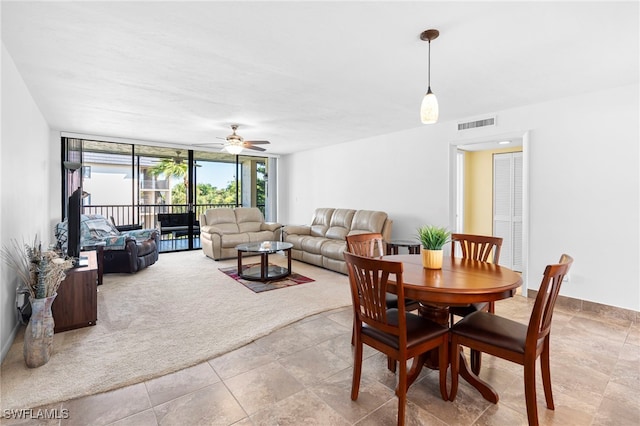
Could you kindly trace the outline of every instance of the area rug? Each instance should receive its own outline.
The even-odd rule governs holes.
[[[272,290],[289,287],[301,284],[309,283],[316,281],[312,279],[297,273],[292,273],[288,276],[280,279],[265,282],[248,280],[242,278],[238,275],[237,266],[233,267],[219,268],[219,270],[223,272],[235,280],[249,289],[257,293]],[[259,266],[259,262],[255,264],[243,265],[243,269],[247,269],[252,267]],[[274,266],[273,264],[269,264],[269,266]]]
[[[98,320],[97,325],[55,334],[53,354],[48,364],[34,369],[27,368],[22,355],[24,326],[19,331],[1,366],[1,409],[34,408],[142,382],[195,365],[243,346],[278,329],[311,315],[351,305],[351,299],[347,276],[295,261],[293,269],[302,275],[314,277],[315,282],[255,294],[241,285],[230,285],[229,277],[217,268],[234,266],[236,260],[214,261],[199,251],[161,254],[157,263],[135,274],[108,274],[104,276],[104,284],[98,287]]]

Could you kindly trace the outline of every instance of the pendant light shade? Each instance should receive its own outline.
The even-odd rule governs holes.
[[[420,37],[421,39],[429,42],[428,71],[428,89],[422,101],[420,110],[421,120],[423,124],[433,124],[437,122],[439,113],[438,101],[430,86],[430,46],[431,40],[433,40],[439,36],[439,30],[431,29],[421,33]]]
[[[421,120],[423,124],[433,124],[437,122],[439,112],[437,99],[429,87],[427,92],[424,97],[422,101],[420,110]]]

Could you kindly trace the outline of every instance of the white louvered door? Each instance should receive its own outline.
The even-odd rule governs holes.
[[[494,154],[493,159],[493,232],[494,236],[503,237],[503,243],[500,258],[500,264],[517,271],[522,271],[522,242],[523,180],[523,162],[522,151],[513,153]]]

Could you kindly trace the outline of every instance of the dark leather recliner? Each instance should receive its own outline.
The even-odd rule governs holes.
[[[127,240],[124,250],[104,250],[104,273],[134,273],[155,263],[159,257],[158,249],[159,249],[160,240],[158,232],[154,231],[149,239],[139,242],[132,238]]]
[[[99,215],[81,215],[81,249],[89,250],[98,246],[102,246],[104,250],[103,273],[134,273],[155,263],[159,257],[160,234],[154,229],[140,229],[121,232],[106,217]],[[66,220],[57,225],[55,232],[59,248],[66,251],[67,225]]]

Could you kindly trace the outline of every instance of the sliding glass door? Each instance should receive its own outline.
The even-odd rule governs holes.
[[[138,145],[89,140],[63,138],[63,161],[72,156],[83,165],[83,189],[86,194],[83,207],[83,214],[100,214],[112,220],[116,226],[125,227],[158,228],[161,234],[161,251],[191,250],[200,248],[199,229],[199,215],[209,208],[225,208],[241,206],[260,208],[264,214],[267,201],[266,181],[268,161],[265,157],[237,156],[226,153],[199,151],[143,145]]]

